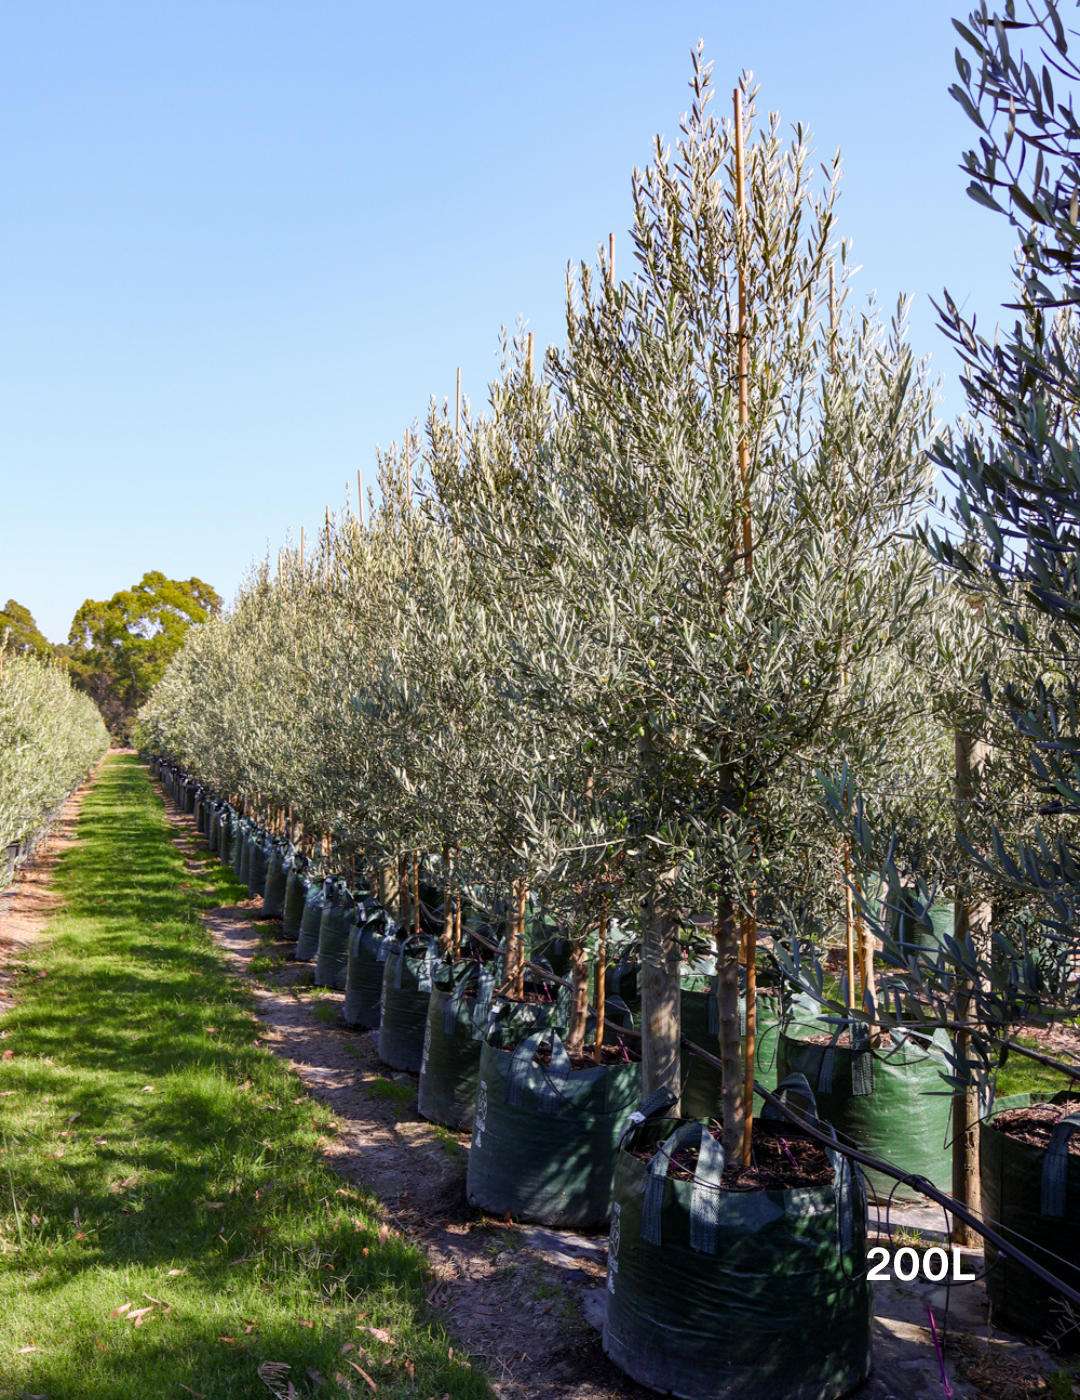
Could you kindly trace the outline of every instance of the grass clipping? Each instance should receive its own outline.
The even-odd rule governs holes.
[[[344,1187],[322,1158],[332,1131],[330,1117],[258,1040],[258,1027],[243,984],[226,972],[198,919],[200,910],[237,896],[238,886],[214,862],[194,890],[156,796],[134,758],[109,760],[83,806],[77,845],[63,855],[56,884],[65,902],[34,965],[19,970],[16,1006],[0,1027],[0,1392],[86,1400],[131,1400],[131,1396],[349,1395],[482,1397],[489,1391],[425,1311],[426,1264],[420,1252],[379,1223],[372,1202]]]

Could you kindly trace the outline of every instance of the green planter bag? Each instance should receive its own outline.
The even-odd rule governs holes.
[[[356,914],[355,902],[343,878],[326,880],[324,888],[324,902],[320,925],[314,985],[345,990],[347,978],[349,936],[355,926]]]
[[[306,896],[294,956],[297,962],[310,962],[317,955],[324,898],[324,880],[311,880]]]
[[[272,846],[272,838],[260,827],[252,835],[248,856],[247,873],[248,897],[264,899],[266,882]]]
[[[217,854],[219,850],[220,834],[220,820],[221,804],[215,800],[210,805],[208,813],[207,830],[207,844],[210,854]]]
[[[236,815],[229,804],[224,804],[219,819],[218,857],[222,866],[228,868],[232,865],[236,832]]]
[[[618,1154],[609,1250],[604,1348],[611,1360],[638,1383],[691,1400],[834,1400],[861,1384],[871,1369],[872,1288],[866,1280],[866,1204],[857,1175],[841,1155],[830,1153],[835,1178],[831,1185],[745,1192],[720,1190],[724,1151],[700,1121],[644,1119],[638,1114]],[[668,1177],[672,1151],[698,1146],[699,1154],[693,1182]],[[801,1076],[780,1085],[780,1092],[812,1096]],[[659,1143],[664,1144],[647,1166],[631,1153]]]
[[[535,1032],[515,1047],[502,1048],[521,1034],[517,1029],[496,1025],[481,1045],[477,1097],[467,1175],[467,1193],[470,1204],[500,1217],[506,1213],[556,1228],[598,1227],[610,1218],[613,1174],[621,1130],[641,1096],[641,1066],[638,1062],[573,1070],[558,1032],[552,1027]],[[538,1048],[551,1045],[551,1064],[546,1068],[533,1063]]]
[[[926,928],[917,917],[914,901],[906,896],[899,903],[886,909],[889,932],[899,945],[902,953],[909,957],[922,950],[936,953],[941,947],[946,937],[951,938],[954,934],[954,903],[950,901],[932,904],[929,913],[932,930]]]
[[[474,960],[444,964],[437,968],[429,1000],[420,1070],[418,1109],[425,1118],[460,1131],[471,1129],[474,1113],[481,1046],[491,1010],[495,982],[493,973]],[[475,988],[475,997],[465,998],[468,988]]]
[[[701,1118],[717,1118],[721,1111],[721,1072],[682,1045],[680,1051],[682,1088],[681,1110],[684,1117]],[[783,1015],[780,995],[759,992],[756,1002],[755,1079],[767,1089],[774,1089],[778,1081],[779,1038]],[[683,1035],[712,1054],[719,1056],[719,1012],[714,981],[706,991],[682,989],[681,998],[681,1027]],[[745,1055],[745,999],[740,996],[740,1024],[743,1032],[742,1051]]]
[[[821,1113],[842,1134],[869,1153],[878,1155],[906,1171],[923,1176],[941,1189],[951,1190],[952,1171],[949,1127],[951,1098],[939,1071],[950,1072],[944,1049],[944,1032],[937,1032],[928,1049],[895,1031],[881,1049],[871,1049],[866,1028],[855,1025],[856,1049],[809,1043],[805,1037],[824,1028],[821,1022],[793,1022],[779,1036],[779,1070],[782,1077],[801,1072],[814,1088]],[[900,1200],[911,1194],[911,1188],[897,1187],[895,1180],[870,1171],[865,1174],[874,1193]],[[848,1023],[832,1030],[834,1042]]]
[[[435,939],[421,933],[389,946],[384,971],[378,1050],[379,1059],[394,1069],[417,1074],[422,1061],[428,1007],[438,953]]]
[[[307,895],[309,888],[309,882],[303,872],[300,857],[295,857],[288,874],[282,919],[283,923],[283,937],[295,939],[299,934]]]
[[[366,910],[350,935],[345,1000],[342,1017],[346,1026],[363,1029],[375,1029],[380,1025],[383,980],[388,952],[393,940],[389,913],[375,906]]]
[[[236,879],[242,883],[246,884],[246,874],[245,863],[248,859],[248,851],[251,822],[247,817],[240,817],[238,823],[233,853],[233,873]]]
[[[1080,1157],[1069,1152],[1069,1142],[1080,1135],[1080,1093],[1055,1095],[1048,1101],[1061,1107],[1062,1117],[1052,1131],[1049,1149],[1021,1141],[995,1129],[993,1119],[1006,1110],[1048,1100],[1036,1094],[1017,1094],[998,1101],[980,1129],[980,1171],[983,1218],[1001,1228],[1007,1239],[1017,1239],[1026,1253],[1074,1289],[1080,1289]],[[1064,1320],[1061,1297],[1009,1257],[1000,1258],[996,1246],[986,1240],[987,1288],[993,1319],[1002,1321],[1039,1340]],[[1080,1350],[1080,1338],[1074,1330],[1063,1337],[1060,1345],[1071,1351]]]
[[[262,912],[264,917],[279,919],[283,917],[288,883],[288,874],[292,867],[293,851],[291,844],[281,840],[274,840],[271,846],[264,888]]]

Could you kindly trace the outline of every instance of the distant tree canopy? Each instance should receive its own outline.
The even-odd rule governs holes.
[[[70,672],[76,685],[95,699],[113,735],[126,740],[133,717],[183,642],[189,628],[220,612],[222,600],[212,587],[195,577],[182,581],[168,579],[161,572],[147,572],[139,583],[105,601],[86,600],[76,613],[70,630],[68,652]]]
[[[0,653],[36,655],[46,657],[52,655],[53,649],[38,627],[29,609],[10,598],[0,613]]]

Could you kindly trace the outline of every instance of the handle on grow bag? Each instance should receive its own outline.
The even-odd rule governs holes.
[[[842,1020],[837,1026],[823,1056],[818,1077],[817,1090],[824,1094],[832,1093],[837,1044],[840,1036],[847,1028],[851,1044],[852,1062],[852,1091],[855,1096],[866,1096],[874,1094],[873,1061],[869,1025],[852,1020]]]
[[[521,1107],[526,1080],[535,1054],[547,1040],[551,1042],[551,1060],[549,1068],[544,1073],[544,1081],[538,1092],[538,1109],[540,1113],[553,1114],[557,1112],[571,1068],[569,1058],[558,1032],[551,1026],[536,1032],[518,1045],[513,1054],[507,1076],[505,1103],[511,1107]]]
[[[1060,1218],[1065,1216],[1067,1191],[1069,1156],[1069,1141],[1073,1132],[1080,1127],[1080,1113],[1075,1113],[1062,1118],[1055,1124],[1043,1164],[1041,1180],[1041,1215]]]
[[[465,990],[475,979],[477,983],[477,995],[473,1010],[472,1023],[474,1028],[480,1028],[486,1023],[494,987],[494,976],[477,962],[470,965],[455,988],[444,1009],[443,1031],[446,1036],[452,1037],[456,1033],[457,1018],[461,1008]]]
[[[777,1097],[785,1100],[792,1093],[797,1093],[808,1101],[810,1106],[809,1112],[803,1114],[809,1126],[822,1130],[822,1125],[818,1113],[815,1095],[806,1077],[801,1072],[793,1072],[780,1083],[774,1092]],[[767,1102],[762,1109],[759,1116],[762,1121],[771,1120],[782,1120],[782,1114]]]
[[[430,935],[414,934],[402,945],[394,975],[394,985],[396,989],[402,989],[402,977],[408,949],[413,945],[418,944],[424,948],[425,953],[417,972],[418,991],[431,991],[437,952],[437,946],[435,941]]]
[[[642,1203],[640,1237],[648,1243],[658,1246],[662,1244],[662,1206],[665,1183],[673,1152],[680,1147],[698,1146],[698,1158],[694,1176],[690,1210],[690,1245],[696,1252],[718,1254],[721,1179],[725,1164],[723,1145],[713,1138],[706,1125],[699,1122],[683,1123],[662,1145],[649,1166]]]
[[[625,1124],[620,1135],[619,1145],[622,1149],[633,1130],[651,1119],[669,1116],[669,1111],[678,1101],[678,1097],[670,1088],[660,1087],[644,1100],[640,1109],[632,1113]]]

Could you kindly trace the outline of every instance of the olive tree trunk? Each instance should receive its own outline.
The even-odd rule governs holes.
[[[651,899],[646,905],[646,922],[641,952],[642,972],[642,1051],[643,1093],[646,1098],[661,1088],[667,1088],[678,1097],[680,1092],[681,962],[677,920],[674,916],[656,907]]]

